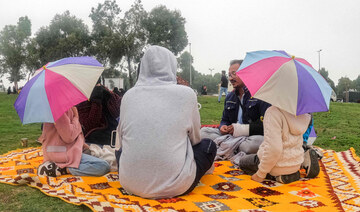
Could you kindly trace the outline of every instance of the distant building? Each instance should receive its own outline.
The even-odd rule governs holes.
[[[343,101],[346,102],[355,102],[360,103],[360,92],[352,90],[348,91],[344,91],[343,94]]]
[[[120,89],[120,88],[124,88],[124,82],[122,78],[104,78],[104,87],[105,85],[108,89],[113,90],[115,86],[116,87]]]

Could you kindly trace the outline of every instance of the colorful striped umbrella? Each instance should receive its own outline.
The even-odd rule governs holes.
[[[297,115],[316,112],[328,111],[332,89],[323,77],[305,60],[301,58],[296,58],[291,56],[284,51],[256,51],[254,52],[248,52],[243,62],[236,73],[247,87],[254,98],[260,99],[280,108],[292,114]]]
[[[23,124],[42,122],[54,123],[63,113],[73,106],[79,103],[89,99],[93,89],[104,68],[97,60],[91,57],[70,57],[68,58],[64,58],[57,61],[48,63],[48,64],[36,71],[35,75],[25,84],[14,104],[16,110]]]

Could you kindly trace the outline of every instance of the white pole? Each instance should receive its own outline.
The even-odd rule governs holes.
[[[323,50],[321,49],[317,51],[318,53],[319,63],[319,67],[318,71],[320,71],[320,52]]]

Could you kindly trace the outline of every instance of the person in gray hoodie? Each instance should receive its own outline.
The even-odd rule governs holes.
[[[126,92],[122,99],[120,121],[118,128],[118,138],[121,145],[121,152],[119,162],[119,179],[121,184],[127,192],[146,198],[169,198],[189,193],[193,190],[207,170],[212,166],[216,153],[216,146],[211,139],[200,140],[200,117],[197,104],[197,98],[195,92],[189,87],[177,84],[176,78],[177,62],[176,58],[168,49],[158,46],[150,46],[141,60],[138,80],[133,88]]]

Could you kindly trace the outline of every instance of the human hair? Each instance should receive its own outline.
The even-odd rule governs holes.
[[[243,61],[244,60],[235,59],[230,61],[230,66],[231,66],[235,64],[237,64],[241,65]]]

